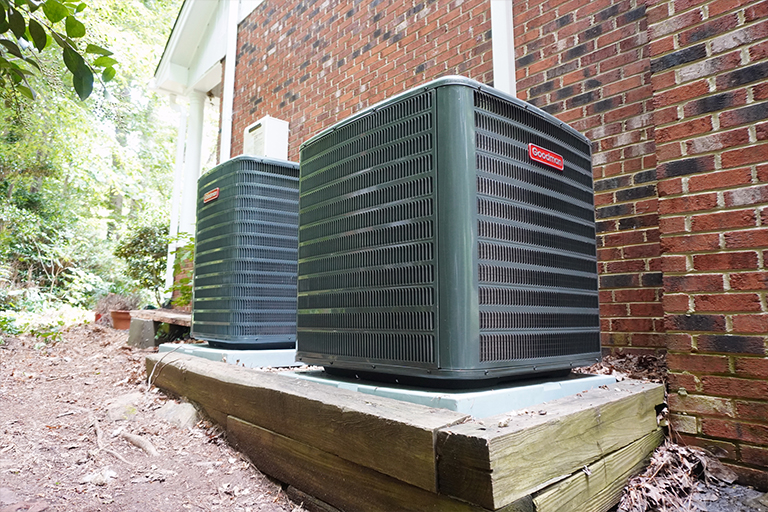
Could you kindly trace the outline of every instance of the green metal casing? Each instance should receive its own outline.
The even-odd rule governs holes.
[[[464,77],[446,77],[386,100],[316,135],[302,145],[300,171],[297,360],[334,370],[394,377],[459,381],[509,377],[563,370],[592,363],[600,357],[596,256],[590,144],[585,137],[539,109]],[[561,171],[528,159],[526,151],[530,142],[564,156],[565,169]]]

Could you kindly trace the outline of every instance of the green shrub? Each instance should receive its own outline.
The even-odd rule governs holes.
[[[161,291],[164,281],[167,258],[167,252],[168,230],[166,226],[157,223],[153,225],[142,226],[132,229],[129,234],[121,239],[116,248],[114,254],[124,260],[127,264],[126,274],[133,279],[142,287],[153,291],[158,304],[162,301]]]

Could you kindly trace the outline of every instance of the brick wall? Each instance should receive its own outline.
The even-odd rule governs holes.
[[[672,424],[685,442],[707,446],[734,465],[746,482],[768,488],[768,474],[752,469],[768,465],[768,362],[765,357],[768,328],[765,259],[768,254],[768,41],[768,2],[739,0],[661,0],[648,10],[654,95],[662,259],[664,271],[664,306],[669,347],[669,402],[674,412]]]
[[[598,228],[603,344],[606,350],[668,350],[671,425],[682,442],[706,446],[737,470],[743,482],[768,489],[768,360],[766,356],[768,325],[765,260],[768,255],[768,28],[768,1],[736,0],[528,0],[515,2],[516,61],[518,72],[518,95],[573,125],[592,139]]]
[[[518,96],[540,107],[572,125],[592,140],[596,203],[603,350],[654,351],[664,347],[659,233],[650,55],[648,43],[644,0],[523,0],[514,2],[516,60]]]
[[[235,90],[232,156],[242,153],[242,129],[267,114],[290,122],[289,159],[298,161],[299,145],[314,134],[357,111],[421,83],[443,75],[460,74],[485,83],[492,83],[490,0],[421,1],[363,0],[354,3],[337,0],[318,1],[265,0],[239,27]]]

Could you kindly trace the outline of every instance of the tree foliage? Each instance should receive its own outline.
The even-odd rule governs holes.
[[[115,66],[118,62],[111,51],[98,45],[83,41],[86,35],[86,27],[77,17],[88,7],[84,2],[64,0],[0,0],[0,87],[22,95],[30,99],[36,99],[36,92],[27,77],[42,68],[34,51],[42,52],[55,43],[61,51],[61,59],[71,75],[72,84],[79,98],[83,101],[92,94],[95,74],[105,83],[111,81],[116,75]]]
[[[88,28],[89,44],[112,48],[122,69],[108,85],[109,95],[93,94],[87,102],[81,102],[67,82],[72,75],[53,44],[37,55],[42,72],[27,77],[36,86],[38,100],[7,104],[0,100],[0,310],[3,293],[40,297],[43,293],[79,306],[91,306],[99,294],[109,292],[130,293],[137,291],[137,283],[127,274],[127,265],[113,254],[118,242],[132,235],[128,226],[151,225],[167,211],[174,158],[175,116],[165,100],[146,88],[182,0],[89,0],[89,8],[76,14]],[[0,88],[0,96],[9,97],[9,90]]]
[[[157,303],[161,303],[160,291],[164,284],[167,256],[168,225],[164,223],[156,223],[152,225],[139,226],[119,242],[114,254],[127,262],[127,275],[136,281],[141,287],[153,290]]]

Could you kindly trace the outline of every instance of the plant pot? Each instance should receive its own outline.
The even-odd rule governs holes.
[[[112,320],[113,328],[121,330],[127,330],[130,328],[130,324],[131,318],[130,311],[122,310],[111,310],[110,313]]]

